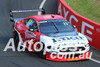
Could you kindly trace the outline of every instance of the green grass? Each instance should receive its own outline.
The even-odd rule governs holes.
[[[98,23],[100,23],[100,0],[64,0],[68,3],[70,4],[68,5],[78,13],[83,16],[88,18]]]

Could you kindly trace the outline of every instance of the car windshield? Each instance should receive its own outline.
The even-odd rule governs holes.
[[[73,32],[74,30],[72,26],[71,26],[69,22],[68,24],[68,21],[64,19],[58,19],[54,20],[45,20],[37,22],[39,23],[39,25],[41,33],[48,34],[52,33],[56,33],[69,32]]]

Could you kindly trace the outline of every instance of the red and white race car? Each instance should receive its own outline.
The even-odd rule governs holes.
[[[89,54],[89,49],[90,49],[87,38],[83,35],[82,34],[77,32],[74,30],[75,26],[71,26],[69,22],[63,17],[59,15],[52,15],[54,14],[48,15],[37,15],[31,16],[24,18],[13,18],[13,14],[20,13],[38,12],[42,12],[43,14],[45,13],[44,9],[38,9],[34,10],[20,10],[10,11],[10,19],[13,23],[14,32],[13,30],[15,45],[18,45],[19,41],[20,42],[22,47],[27,49],[29,48],[29,44],[27,42],[26,44],[23,42],[33,41],[33,45],[32,43],[31,48],[32,52],[37,52],[41,55],[40,56],[49,60],[56,61],[70,61],[81,60],[88,59],[90,55]],[[43,44],[43,48],[39,51],[35,51],[34,48],[34,44],[37,42],[41,42]],[[39,44],[38,46],[37,45],[38,49],[40,48]],[[45,50],[45,55],[44,53]]]

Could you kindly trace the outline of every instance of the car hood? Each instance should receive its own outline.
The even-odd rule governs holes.
[[[49,36],[45,36],[41,35],[40,37],[40,41],[46,44],[47,45],[54,45],[65,46],[68,45],[66,46],[71,46],[75,45],[73,46],[77,45],[75,46],[79,45],[83,45],[88,44],[88,41],[86,37],[80,33],[76,34],[72,34],[74,35],[68,34],[59,34],[55,35],[51,34]]]

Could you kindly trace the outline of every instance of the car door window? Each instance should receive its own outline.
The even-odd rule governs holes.
[[[35,20],[30,18],[31,19],[24,20],[24,24],[30,29],[37,29],[38,28]]]

